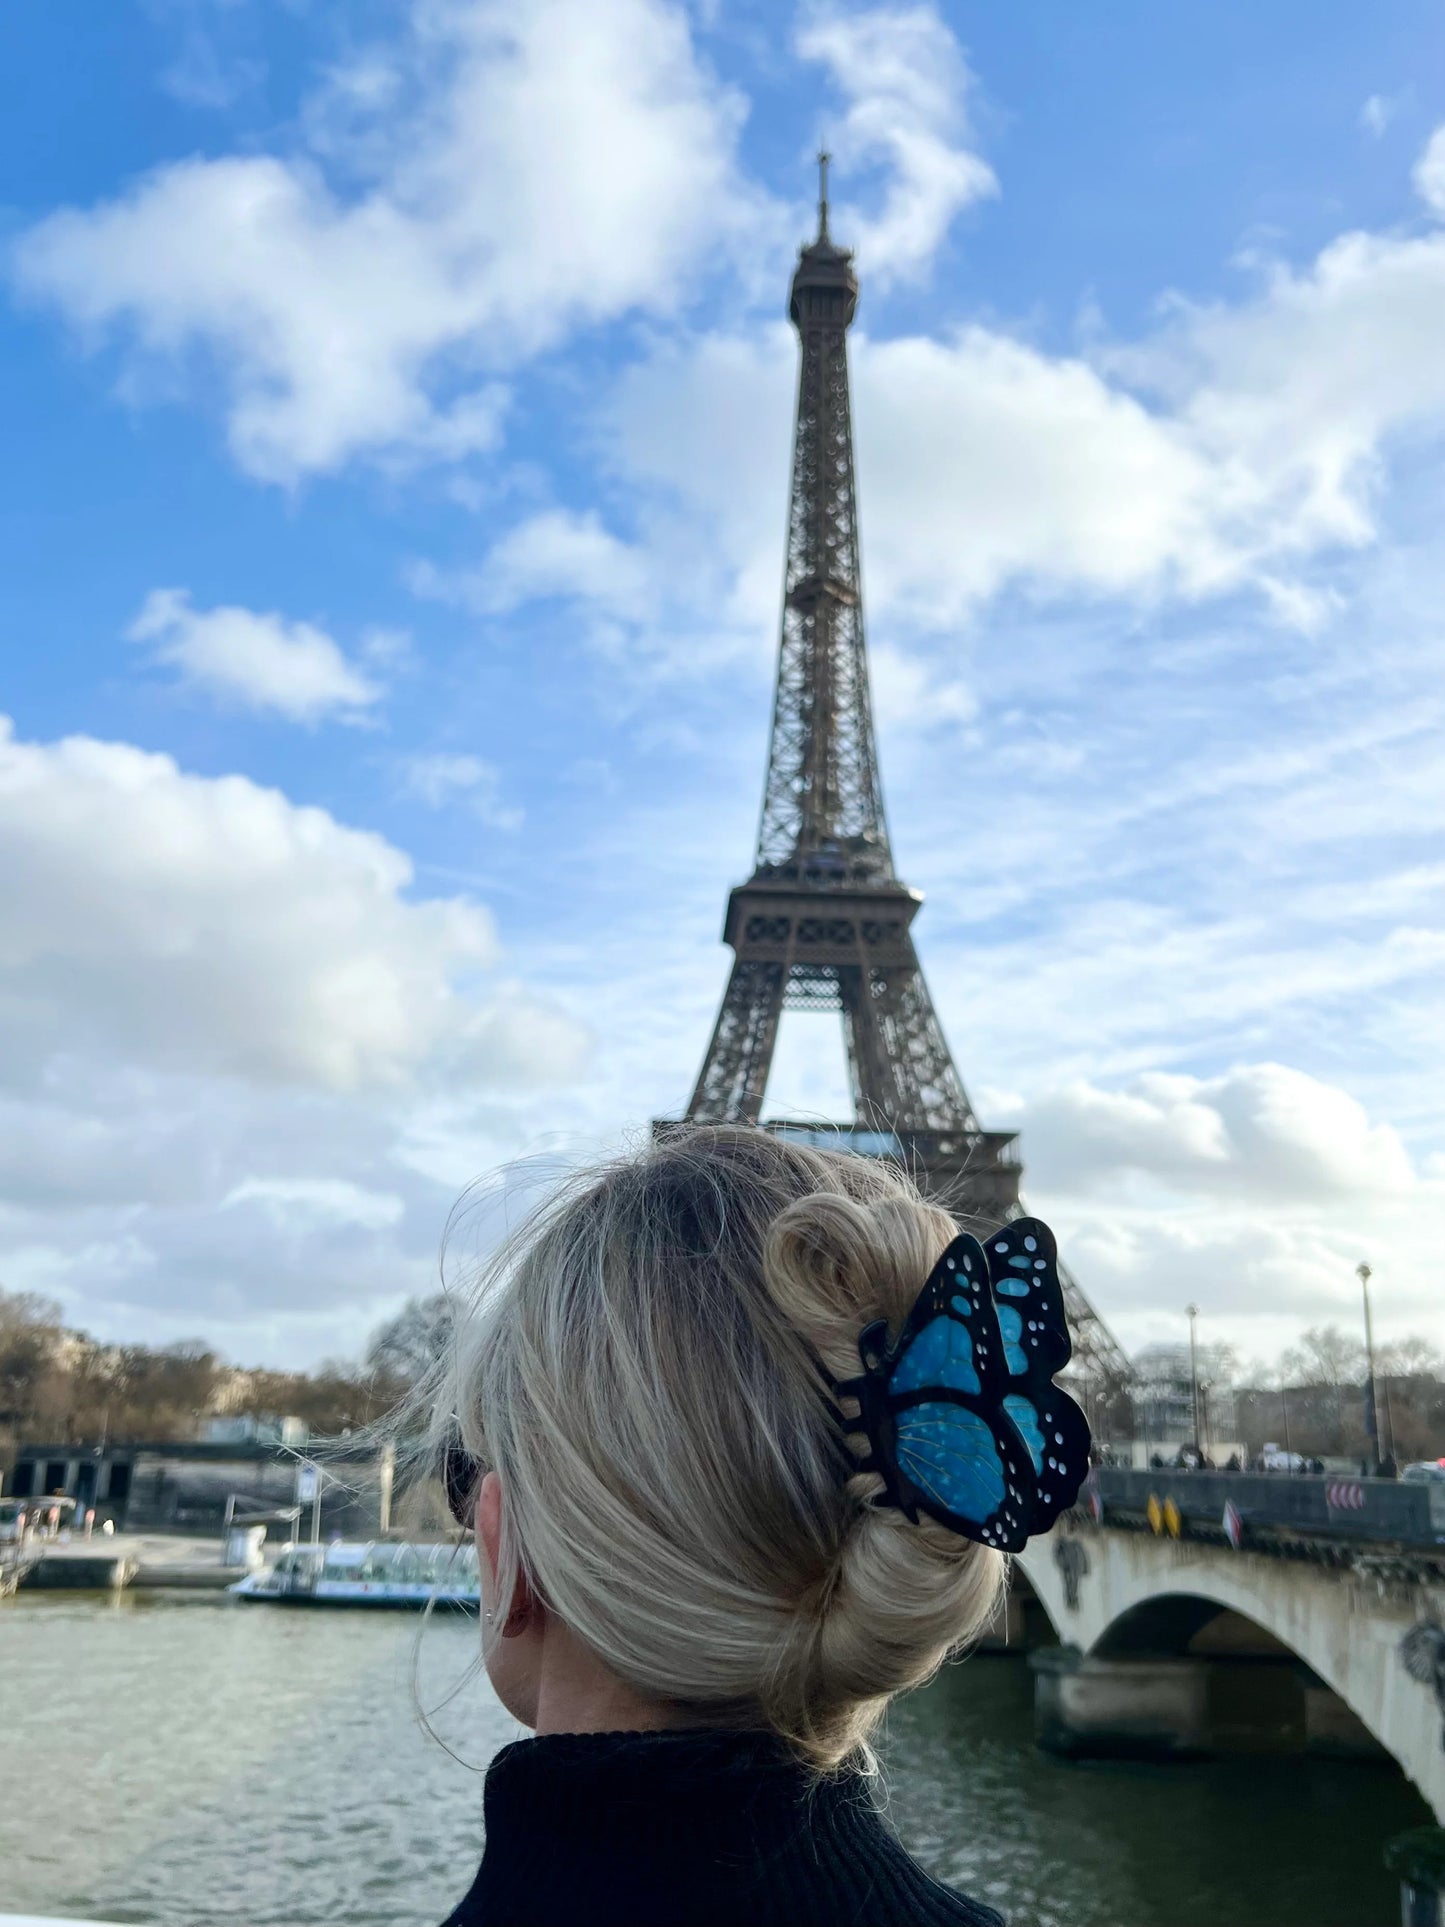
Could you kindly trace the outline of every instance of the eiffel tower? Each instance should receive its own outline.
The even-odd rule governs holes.
[[[953,1061],[920,967],[910,929],[923,897],[896,876],[881,796],[865,647],[846,335],[859,297],[851,256],[829,238],[826,154],[821,155],[818,238],[801,250],[788,307],[801,343],[780,654],[756,867],[729,897],[723,937],[736,954],[716,1025],[686,1113],[689,1121],[757,1123],[784,1009],[841,1011],[856,1118],[835,1128],[769,1119],[767,1129],[902,1162],[927,1192],[983,1230],[1021,1214],[1016,1134],[982,1129]],[[1104,1396],[1128,1382],[1128,1361],[1073,1279],[1065,1279],[1066,1299],[1083,1376]]]

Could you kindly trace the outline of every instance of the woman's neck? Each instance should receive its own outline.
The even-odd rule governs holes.
[[[533,1729],[538,1736],[553,1734],[659,1730],[679,1724],[675,1709],[666,1703],[645,1697],[614,1674],[555,1618],[549,1618],[540,1640],[541,1648]]]

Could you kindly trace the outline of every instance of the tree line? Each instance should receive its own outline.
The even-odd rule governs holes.
[[[0,1448],[27,1440],[59,1444],[190,1439],[213,1417],[301,1418],[314,1436],[339,1437],[385,1416],[439,1353],[450,1332],[450,1305],[444,1294],[412,1301],[373,1332],[361,1361],[327,1360],[309,1372],[235,1367],[202,1339],[157,1346],[104,1343],[65,1325],[60,1304],[40,1294],[0,1289]]]
[[[1445,1455],[1445,1358],[1431,1341],[1416,1335],[1377,1344],[1374,1355],[1377,1440],[1372,1443],[1367,1428],[1368,1362],[1364,1343],[1334,1323],[1307,1329],[1272,1361],[1244,1361],[1229,1344],[1200,1344],[1195,1360],[1204,1439],[1238,1441],[1253,1454],[1265,1443],[1279,1444],[1307,1456],[1373,1458],[1387,1455],[1400,1463]],[[1175,1393],[1190,1393],[1186,1345],[1153,1348],[1174,1358]],[[1135,1436],[1148,1436],[1148,1383],[1135,1385]],[[1148,1353],[1140,1356],[1141,1380],[1149,1380]],[[1128,1424],[1115,1426],[1115,1436],[1128,1436]]]
[[[300,1417],[315,1436],[338,1437],[384,1417],[442,1353],[451,1335],[451,1302],[444,1292],[413,1299],[372,1333],[360,1361],[328,1360],[309,1371],[237,1368],[200,1339],[157,1346],[103,1343],[65,1326],[59,1304],[36,1293],[0,1290],[0,1448],[23,1439],[61,1444],[194,1438],[210,1416]],[[1200,1348],[1201,1384],[1207,1410],[1227,1394],[1234,1401],[1238,1434],[1257,1448],[1256,1433],[1310,1454],[1359,1453],[1364,1447],[1365,1347],[1334,1324],[1309,1328],[1273,1361],[1246,1363],[1226,1344]],[[1390,1441],[1400,1460],[1445,1454],[1445,1357],[1423,1337],[1409,1337],[1376,1347],[1376,1367],[1381,1449]],[[1121,1438],[1137,1431],[1126,1396],[1111,1417],[1110,1431]]]

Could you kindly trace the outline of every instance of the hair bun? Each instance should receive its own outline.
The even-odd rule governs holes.
[[[460,1428],[468,1449],[497,1468],[505,1501],[496,1588],[506,1598],[520,1569],[566,1627],[634,1690],[701,1723],[769,1726],[821,1770],[863,1745],[887,1696],[922,1679],[989,1616],[1003,1564],[996,1552],[868,1503],[879,1476],[842,1470],[835,1417],[820,1394],[818,1359],[837,1380],[857,1374],[860,1331],[881,1317],[897,1328],[955,1228],[887,1162],[814,1149],[747,1127],[708,1127],[683,1131],[575,1179],[497,1255],[479,1288],[476,1312],[457,1321],[454,1384],[431,1420],[439,1439]]]

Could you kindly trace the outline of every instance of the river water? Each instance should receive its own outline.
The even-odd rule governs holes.
[[[470,1882],[481,1847],[481,1769],[497,1747],[520,1735],[475,1667],[476,1618],[434,1614],[419,1641],[414,1617],[246,1605],[216,1595],[129,1593],[114,1598],[25,1593],[0,1606],[0,1908],[180,1926],[435,1927]],[[978,1657],[894,1708],[883,1747],[891,1810],[904,1839],[936,1876],[995,1904],[1022,1927],[1389,1927],[1398,1919],[1398,1891],[1379,1868],[1380,1842],[1429,1818],[1423,1804],[1387,1766],[1269,1759],[1158,1768],[1063,1764],[1032,1747],[1030,1674],[1018,1658]],[[417,1720],[416,1698],[431,1711],[432,1739]]]

